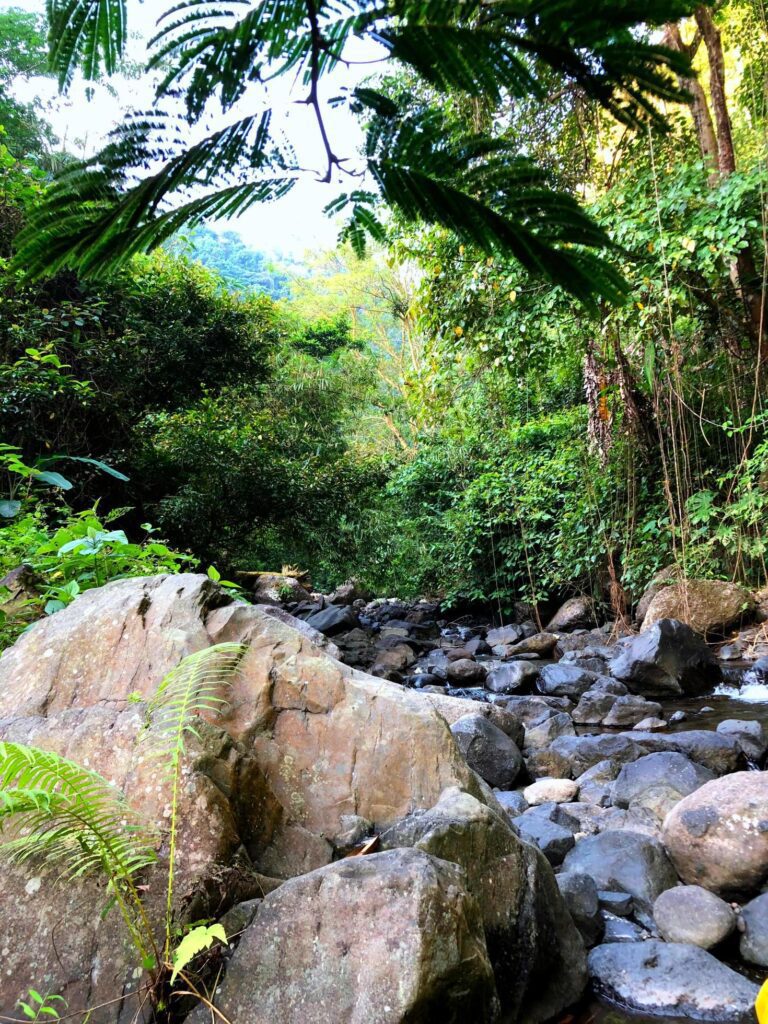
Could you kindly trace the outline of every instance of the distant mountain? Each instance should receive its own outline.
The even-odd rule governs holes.
[[[173,251],[183,253],[219,274],[231,291],[251,290],[266,293],[275,300],[289,296],[291,275],[289,267],[282,263],[276,263],[272,257],[248,246],[241,236],[235,231],[216,232],[207,226],[200,226],[177,238],[167,247]],[[295,264],[294,273],[300,272],[300,264]]]

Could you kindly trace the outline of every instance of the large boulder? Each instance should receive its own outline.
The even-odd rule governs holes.
[[[524,744],[527,756],[536,751],[545,751],[557,737],[565,735],[575,736],[575,729],[571,717],[566,713],[547,709],[525,727]]]
[[[598,992],[613,1002],[647,1016],[686,1018],[699,1021],[713,1021],[728,1024],[754,1024],[754,1004],[759,988],[697,946],[652,940],[647,942],[611,943],[599,946],[590,953],[588,962],[590,974]]]
[[[491,670],[485,681],[486,688],[492,692],[506,694],[529,692],[539,673],[539,667],[534,663],[523,661],[512,661],[500,664]]]
[[[559,894],[550,868],[540,853],[518,839],[500,815],[471,796],[454,788],[445,791],[434,808],[410,814],[381,838],[386,846],[412,846],[442,860],[460,865],[466,873],[466,889],[477,900],[485,930],[488,952],[496,975],[498,990],[504,1013],[514,1019],[537,1021],[548,1019],[580,997],[586,981],[584,949]]]
[[[548,753],[561,764],[561,773],[551,772],[566,778],[577,778],[590,768],[604,760],[612,760],[623,764],[636,760],[646,752],[630,735],[621,734],[602,734],[591,736],[579,736],[563,735],[554,740]]]
[[[753,596],[742,587],[734,583],[715,580],[689,580],[674,583],[659,590],[648,606],[641,628],[643,632],[661,619],[671,619],[686,623],[696,632],[705,636],[711,635],[722,636],[733,626],[753,615],[755,604]]]
[[[641,626],[652,601],[662,588],[680,580],[681,572],[678,566],[670,565],[659,571],[653,578],[642,595],[636,607],[634,614],[634,621]]]
[[[344,860],[287,882],[263,901],[240,941],[217,993],[216,1007],[230,1021],[246,1024],[371,1024],[428,1024],[432,1021],[495,1020],[498,1007],[493,973],[487,956],[479,907],[466,891],[464,873],[456,866],[417,850],[404,849]],[[202,1007],[192,1017],[193,1024],[204,1024],[211,1016]]]
[[[296,577],[280,573],[257,572],[259,573],[241,573],[241,577],[250,585],[254,603],[279,606],[287,602],[299,602],[308,601],[312,598],[309,592]]]
[[[536,685],[540,693],[549,696],[568,697],[577,700],[593,685],[598,678],[596,674],[573,665],[557,663],[545,666],[540,672]]]
[[[530,634],[525,626],[518,624],[509,624],[489,630],[486,636],[486,643],[492,648],[497,646],[502,647],[515,644],[524,639]]]
[[[351,605],[358,601],[367,601],[371,600],[372,594],[358,579],[351,578],[338,586],[328,597],[328,603],[336,605]]]
[[[514,824],[522,838],[526,841],[536,846],[553,866],[557,866],[561,864],[567,852],[573,848],[575,842],[572,830],[555,822],[547,815],[535,813],[540,808],[533,808],[514,820]]]
[[[343,605],[329,605],[329,606],[313,614],[306,620],[309,626],[326,636],[333,636],[358,627],[360,623],[356,612],[350,607]]]
[[[707,768],[718,776],[737,771],[739,767],[743,767],[744,757],[735,736],[702,730],[691,730],[662,735],[656,732],[634,730],[630,733],[621,734],[630,738],[647,753],[674,751],[683,754],[695,762]]]
[[[558,644],[558,636],[547,632],[538,632],[519,641],[504,647],[504,656],[513,657],[528,654],[535,654],[542,658],[551,657]]]
[[[653,718],[661,714],[662,709],[660,704],[649,701],[642,697],[635,695],[629,694],[624,696],[618,696],[609,711],[603,719],[602,724],[611,727],[624,727],[628,725],[633,726],[648,718]]]
[[[624,642],[621,652],[608,664],[611,675],[625,684],[631,692],[647,697],[659,696],[666,697],[705,692],[721,678],[721,672],[717,662],[705,644],[688,625],[677,620],[666,618],[658,621],[638,635]]]
[[[681,878],[688,884],[697,884],[721,895],[754,894],[768,879],[768,772],[740,772],[707,783],[678,803],[665,820],[663,832],[664,842]]]
[[[591,629],[596,623],[594,601],[589,596],[576,596],[566,601],[558,610],[546,628],[548,632],[554,633],[559,632],[568,632],[580,628]]]
[[[600,724],[610,712],[613,706],[619,698],[618,695],[591,688],[580,697],[579,701],[572,714],[573,721],[579,724],[588,725]]]
[[[488,672],[485,666],[471,658],[460,658],[449,663],[446,672],[448,681],[456,687],[464,687],[483,683]]]
[[[651,837],[628,831],[605,831],[582,839],[567,855],[564,862],[564,870],[585,873],[593,878],[599,890],[627,892],[633,896],[637,904],[649,911],[660,894],[677,884],[677,877],[661,843]]]
[[[382,831],[414,809],[431,807],[446,787],[457,786],[486,800],[485,790],[459,752],[443,717],[418,694],[350,669],[327,656],[296,629],[258,608],[238,603],[204,576],[193,574],[118,581],[85,594],[66,609],[37,623],[0,657],[0,738],[49,749],[102,773],[162,834],[167,827],[167,791],[143,742],[144,702],[182,657],[225,640],[247,645],[225,714],[200,722],[199,739],[189,743],[180,797],[180,831],[176,869],[179,920],[212,917],[233,902],[259,895],[264,890],[256,872],[285,879],[326,865],[346,843],[351,818]],[[0,1014],[15,1016],[15,1000],[31,986],[44,983],[51,993],[64,990],[72,1012],[114,999],[130,989],[135,963],[117,914],[100,919],[106,896],[97,882],[56,888],[41,880],[38,866],[3,866],[3,905],[15,908],[14,940],[4,954]],[[165,846],[160,842],[161,865],[146,876],[149,910],[161,920],[163,911],[151,902],[162,892]],[[117,1021],[116,1003],[93,1016],[92,1024]]]

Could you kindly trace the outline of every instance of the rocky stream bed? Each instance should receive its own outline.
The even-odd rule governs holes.
[[[244,605],[200,575],[119,581],[81,596],[71,607],[37,624],[0,658],[0,738],[49,748],[100,771],[160,827],[167,815],[167,795],[141,745],[142,703],[182,656],[222,641],[237,641],[247,648],[228,708],[202,725],[184,777],[176,914],[179,922],[216,918],[234,938],[220,956],[213,981],[216,1004],[233,1024],[416,1024],[606,1018],[622,1015],[736,1022],[752,1021],[758,984],[768,972],[768,654],[764,625],[756,622],[722,650],[673,617],[657,618],[638,633],[595,622],[590,604],[570,602],[543,630],[524,613],[503,626],[474,619],[448,620],[429,602],[369,601],[351,584],[329,597],[293,594],[286,608],[286,581]],[[12,1015],[15,1001],[30,985],[63,994],[72,1010],[98,1005],[90,1024],[128,1024],[137,1018],[143,983],[115,915],[102,918],[104,894],[98,881],[60,887],[43,884],[34,864],[7,868],[0,903],[15,939],[4,948],[0,1015]],[[163,848],[145,883],[149,916],[162,918]],[[210,1016],[197,1010],[188,1019],[200,1024]]]

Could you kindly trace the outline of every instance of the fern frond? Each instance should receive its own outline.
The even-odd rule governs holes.
[[[21,744],[2,741],[0,745],[0,831],[7,832],[11,825],[14,838],[0,845],[0,849],[19,860],[34,855],[34,844],[41,851],[66,844],[77,854],[72,862],[58,864],[66,878],[73,868],[80,874],[89,869],[85,865],[104,868],[111,877],[127,876],[155,861],[154,840],[146,824],[129,806],[122,795],[98,774],[52,752]]]
[[[169,864],[166,891],[166,928],[164,958],[169,959],[173,933],[173,903],[182,765],[188,736],[197,736],[196,723],[202,715],[218,715],[228,703],[222,694],[232,683],[246,649],[245,644],[223,643],[197,652],[187,657],[165,676],[152,700],[148,702],[146,736],[151,753],[160,760],[171,780],[169,827]]]
[[[114,73],[124,53],[127,35],[126,20],[126,0],[47,0],[46,6],[49,31],[50,65],[57,76],[61,90],[68,85],[76,67],[80,66],[87,80],[97,79],[102,67],[108,75]]]
[[[134,875],[156,862],[156,836],[143,819],[133,811],[119,792],[98,774],[52,752],[12,742],[0,742],[0,833],[7,837],[0,845],[0,854],[19,864],[33,861],[46,870],[56,870],[60,879],[70,880],[99,872],[105,875],[136,945],[144,957],[152,953],[154,944],[134,881]]]
[[[551,73],[628,126],[666,125],[657,101],[686,101],[679,81],[693,74],[683,54],[649,42],[645,28],[691,14],[697,0],[556,0],[313,0],[181,0],[161,5],[150,65],[166,73],[156,98],[184,96],[186,117],[175,125],[159,110],[135,119],[113,135],[104,151],[91,161],[68,169],[31,213],[20,239],[15,266],[32,279],[68,267],[83,275],[104,276],[136,253],[154,248],[178,230],[208,218],[234,217],[253,204],[285,196],[301,173],[291,147],[275,135],[269,114],[242,120],[190,146],[187,122],[198,120],[214,100],[226,111],[241,98],[248,84],[290,74],[309,89],[303,98],[316,112],[328,162],[324,180],[332,181],[335,169],[350,170],[335,153],[323,123],[318,81],[345,58],[345,46],[352,37],[375,40],[437,92],[437,115],[411,119],[369,88],[338,99],[371,114],[366,144],[367,169],[379,187],[379,198],[407,216],[442,225],[491,252],[515,257],[528,269],[563,287],[595,308],[598,297],[616,301],[625,290],[620,277],[603,259],[610,247],[603,233],[570,199],[539,181],[493,138],[449,138],[439,118],[440,101],[457,92],[496,101],[505,97],[541,97]],[[114,70],[124,47],[126,0],[48,0],[52,60],[64,85],[79,61],[89,77]],[[354,200],[345,234],[358,253],[368,236],[383,237],[373,203]]]
[[[172,757],[184,755],[187,735],[195,734],[195,723],[202,716],[219,714],[227,705],[227,698],[222,695],[232,683],[246,649],[244,645],[236,643],[223,643],[197,652],[185,658],[166,675],[147,707],[147,723],[144,735],[154,753],[168,761],[172,771]]]
[[[508,143],[470,134],[458,138],[442,130],[440,112],[432,109],[398,113],[367,92],[359,96],[360,102],[376,111],[369,122],[366,143],[367,163],[385,201],[409,221],[420,221],[445,227],[466,243],[477,245],[486,252],[517,259],[525,268],[563,287],[594,311],[598,295],[611,302],[621,302],[627,287],[619,273],[599,254],[614,248],[604,230],[568,195],[549,188],[542,172],[510,150]],[[372,233],[366,220],[356,209],[345,234],[356,250],[364,248],[366,233]]]
[[[16,261],[31,279],[68,267],[98,278],[111,265],[112,270],[138,252],[147,251],[161,244],[185,225],[194,224],[207,217],[234,217],[244,212],[249,206],[285,195],[295,184],[295,177],[284,170],[293,153],[271,143],[269,109],[230,124],[190,147],[185,147],[185,121],[157,112],[133,117],[111,134],[109,144],[95,158],[69,166],[49,190],[44,202],[33,208],[18,241]],[[159,170],[136,183],[133,168],[148,161],[163,161]],[[262,176],[244,180],[246,169],[262,171]],[[268,175],[269,169],[277,169],[278,175]]]

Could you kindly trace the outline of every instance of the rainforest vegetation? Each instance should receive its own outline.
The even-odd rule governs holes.
[[[65,89],[78,65],[100,82],[120,65],[126,29],[93,12],[122,9],[121,3],[77,4],[49,2],[50,40],[44,18],[7,6],[0,18],[0,579],[24,567],[37,578],[34,613],[53,613],[86,589],[118,576],[199,566],[229,580],[239,571],[301,565],[325,589],[355,574],[378,594],[439,596],[509,609],[514,601],[590,594],[622,615],[657,571],[674,562],[689,576],[765,585],[768,498],[766,263],[768,164],[768,27],[765,0],[723,0],[711,6],[676,2],[569,4],[396,4],[382,26],[364,4],[283,5],[271,20],[258,5],[213,5],[189,28],[182,16],[161,23],[154,66],[162,71],[161,96],[184,97],[178,115],[128,116],[99,154],[81,160],[56,137],[39,104],[18,100],[15,85],[34,75],[55,75]],[[282,264],[269,254],[280,241],[241,237],[233,217],[254,204],[288,194],[297,175],[290,148],[263,109],[193,145],[191,132],[211,105],[228,112],[267,66],[302,76],[325,148],[330,210],[342,229],[339,248]],[[372,35],[388,60],[373,64],[345,101],[366,131],[360,172],[327,133],[319,96],[333,99],[332,75],[348,37]],[[23,628],[31,608],[5,605],[0,628],[8,641]]]

